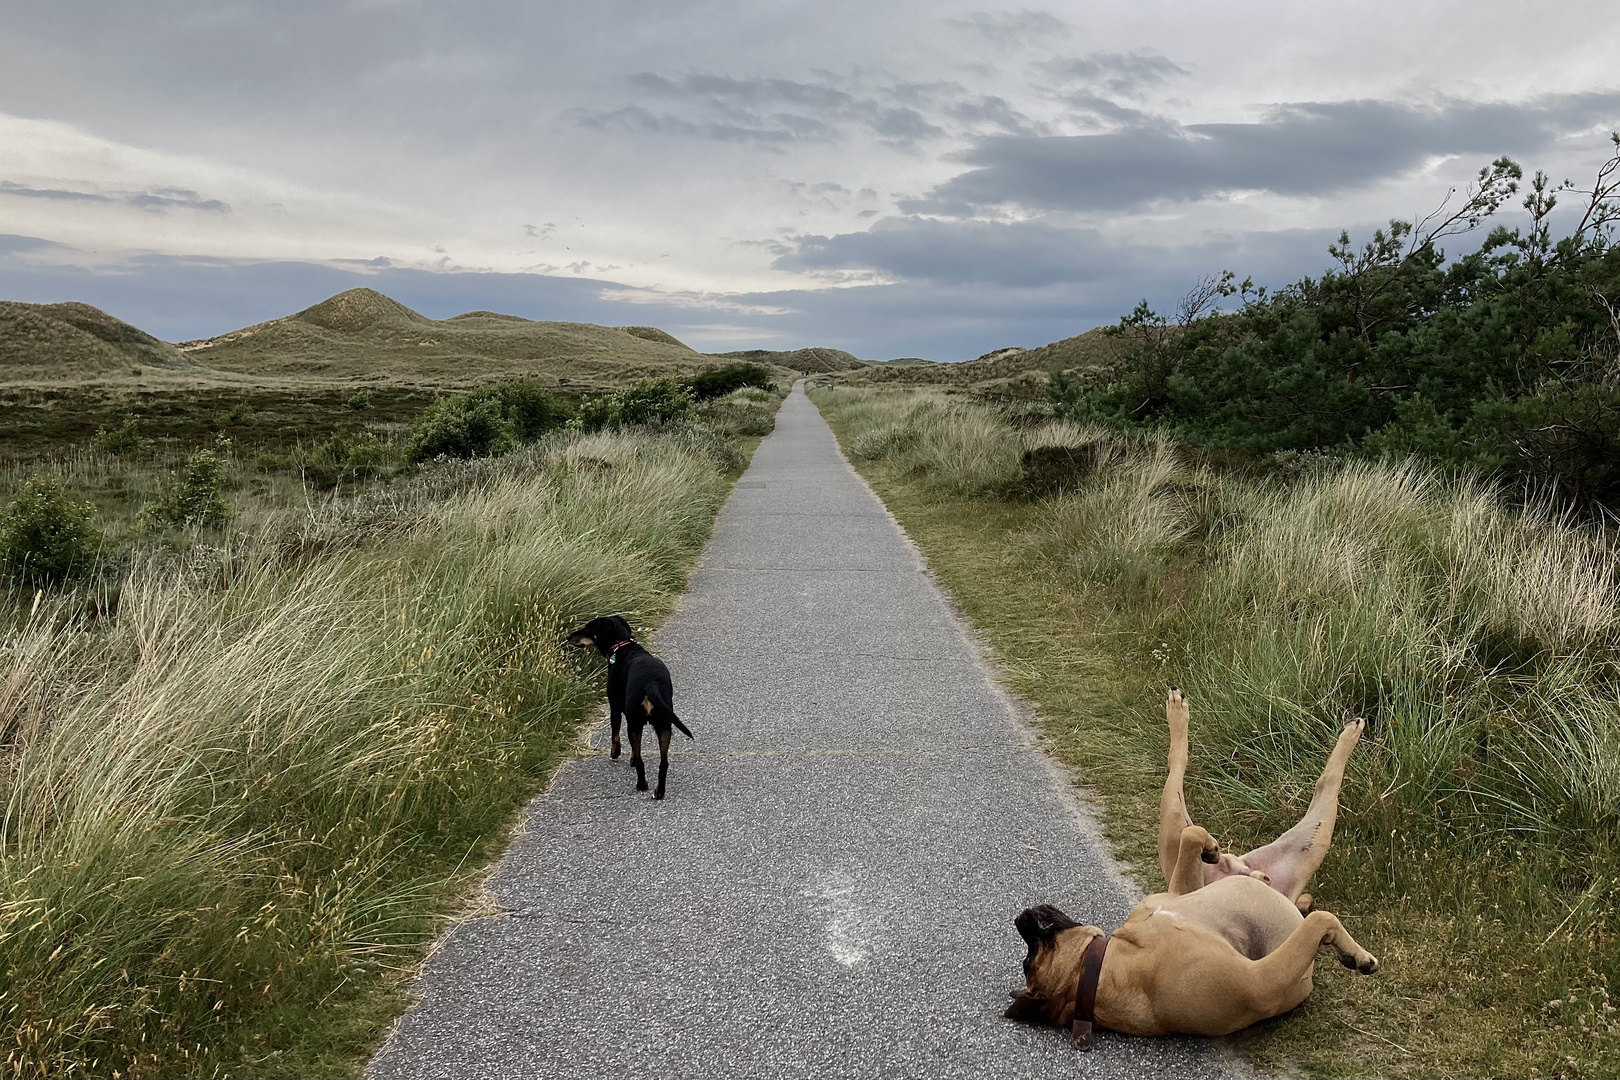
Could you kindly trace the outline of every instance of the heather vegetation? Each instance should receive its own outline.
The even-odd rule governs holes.
[[[1118,326],[1123,352],[1100,379],[1055,373],[1050,397],[1062,417],[1132,430],[1162,431],[1191,446],[1264,455],[1280,451],[1324,452],[1396,459],[1415,453],[1445,469],[1498,477],[1522,491],[1549,493],[1591,509],[1620,507],[1620,254],[1612,232],[1620,216],[1620,141],[1586,190],[1537,174],[1521,193],[1522,169],[1504,157],[1481,171],[1475,185],[1419,223],[1395,221],[1358,247],[1346,233],[1330,249],[1335,268],[1272,293],[1226,275],[1201,282],[1171,319],[1142,304]],[[1452,257],[1445,242],[1483,227],[1521,195],[1522,224],[1492,226],[1477,249]],[[1218,310],[1228,296],[1240,301],[1235,312]]]
[[[1195,705],[1190,799],[1197,819],[1239,850],[1270,839],[1301,813],[1332,737],[1346,717],[1365,716],[1370,726],[1351,764],[1335,845],[1313,890],[1385,963],[1374,980],[1319,980],[1314,997],[1294,1015],[1256,1028],[1245,1043],[1261,1063],[1284,1071],[1339,1075],[1610,1075],[1620,1063],[1620,1028],[1608,996],[1620,973],[1620,662],[1620,551],[1613,534],[1543,500],[1427,463],[1319,456],[1239,469],[1165,437],[1064,421],[1028,422],[1028,415],[931,392],[841,390],[816,396],[842,440],[1003,659],[1009,679],[1039,707],[1053,746],[1104,798],[1111,832],[1153,888],[1156,802],[1164,766],[1163,688],[1184,686]]]

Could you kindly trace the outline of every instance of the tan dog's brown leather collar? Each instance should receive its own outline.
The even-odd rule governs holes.
[[[1089,942],[1082,960],[1081,974],[1077,985],[1075,1012],[1071,1028],[1071,1036],[1076,1048],[1083,1052],[1089,1052],[1092,1048],[1092,1033],[1095,1019],[1094,1015],[1097,991],[1105,954],[1110,938],[1108,933],[1100,933]]]

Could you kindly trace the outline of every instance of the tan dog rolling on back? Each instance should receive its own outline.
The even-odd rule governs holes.
[[[1091,1023],[1130,1035],[1192,1034],[1218,1037],[1295,1008],[1311,993],[1315,954],[1324,946],[1333,946],[1346,966],[1371,975],[1379,962],[1351,938],[1335,915],[1308,911],[1312,899],[1303,890],[1329,848],[1346,764],[1365,726],[1360,719],[1345,725],[1318,781],[1311,804],[1302,820],[1272,843],[1239,856],[1224,854],[1209,833],[1189,820],[1183,790],[1188,751],[1188,705],[1181,692],[1172,687],[1166,707],[1170,731],[1169,770],[1161,801],[1159,853],[1168,891],[1145,898],[1110,937],[1096,926],[1082,925],[1050,905],[1027,909],[1014,922],[1029,949],[1024,964],[1026,987],[1012,992],[1008,1018],[1071,1028],[1081,1048],[1089,1048]]]

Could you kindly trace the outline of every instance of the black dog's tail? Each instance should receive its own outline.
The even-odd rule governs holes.
[[[647,698],[652,701],[655,708],[660,711],[670,720],[674,727],[691,739],[695,737],[682,722],[665,699],[658,686],[655,684],[648,687],[646,693]]]

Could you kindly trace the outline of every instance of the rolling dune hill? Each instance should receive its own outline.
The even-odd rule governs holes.
[[[36,304],[0,301],[0,382],[40,381],[61,382],[130,374],[138,367],[190,371],[198,368],[194,360],[172,346],[86,303]]]
[[[612,328],[581,323],[538,321],[479,310],[441,320],[432,320],[374,290],[356,288],[300,312],[209,339],[182,343],[178,348],[211,369],[244,375],[368,381],[403,381],[421,385],[457,386],[497,378],[533,376],[548,384],[584,389],[619,387],[644,377],[687,375],[717,364],[716,358],[693,350],[662,330],[649,327]]]
[[[843,350],[816,347],[794,350],[778,351],[760,349],[735,351],[713,355],[727,360],[753,362],[780,367],[796,372],[828,373],[859,369],[868,363]]]

